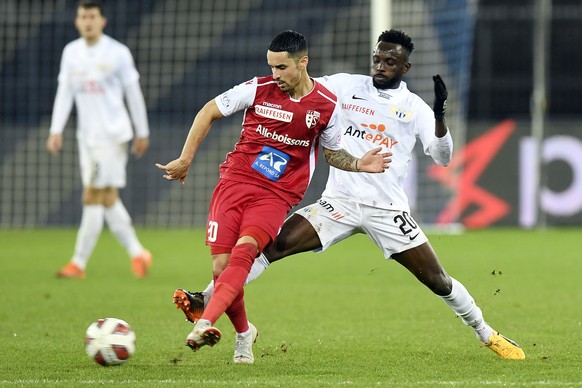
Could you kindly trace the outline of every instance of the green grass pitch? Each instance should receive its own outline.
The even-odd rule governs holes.
[[[493,327],[520,343],[528,358],[524,361],[502,360],[480,344],[449,308],[395,262],[384,260],[378,248],[363,234],[349,239],[320,254],[307,253],[291,257],[271,266],[260,278],[246,288],[246,302],[249,318],[260,331],[254,350],[256,360],[254,365],[236,365],[232,363],[234,332],[226,316],[216,322],[224,336],[218,345],[193,353],[183,343],[192,327],[170,301],[175,287],[201,291],[210,280],[211,262],[202,230],[139,229],[138,234],[155,256],[149,278],[135,280],[124,252],[108,231],[104,233],[90,262],[86,280],[57,280],[53,274],[71,257],[76,231],[72,229],[0,230],[0,386],[62,386],[115,385],[156,387],[183,386],[225,387],[232,386],[362,387],[435,386],[582,386],[582,257],[581,248],[582,229],[565,228],[536,231],[497,229],[465,232],[459,235],[431,235],[431,241],[447,271],[466,286],[484,312],[485,318]],[[85,329],[99,317],[119,317],[129,322],[137,334],[137,352],[126,364],[118,367],[101,367],[85,355],[83,341]]]

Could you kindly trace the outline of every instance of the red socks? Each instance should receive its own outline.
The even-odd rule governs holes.
[[[249,243],[244,243],[235,246],[232,251],[228,266],[215,282],[215,289],[209,303],[206,307],[201,319],[205,319],[214,324],[222,314],[226,312],[234,326],[237,333],[242,333],[248,330],[248,322],[244,305],[244,294],[243,287],[257,252],[256,245]]]

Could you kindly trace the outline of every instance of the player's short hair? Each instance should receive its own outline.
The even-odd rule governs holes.
[[[85,9],[89,9],[96,8],[98,9],[101,15],[104,15],[103,6],[101,2],[100,1],[90,0],[80,0],[77,5],[77,9],[81,8]]]
[[[287,52],[290,57],[300,58],[308,54],[308,45],[306,40],[304,36],[298,32],[291,30],[286,30],[277,35],[271,42],[268,48],[269,51],[276,52]]]
[[[392,43],[400,45],[405,48],[409,55],[411,54],[414,48],[414,44],[412,42],[410,37],[403,32],[395,29],[390,29],[392,30],[385,31],[380,34],[377,42],[385,42]]]

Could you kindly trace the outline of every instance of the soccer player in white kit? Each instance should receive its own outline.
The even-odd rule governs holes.
[[[270,263],[287,256],[306,251],[322,251],[352,235],[359,233],[366,233],[383,252],[386,259],[393,259],[405,267],[442,300],[474,331],[478,339],[503,359],[525,359],[524,352],[515,342],[501,335],[485,322],[482,312],[464,286],[445,271],[424,233],[412,217],[403,187],[416,139],[420,139],[425,153],[431,156],[438,165],[446,166],[450,161],[453,147],[452,140],[445,121],[447,90],[440,76],[433,76],[435,93],[434,112],[420,97],[409,91],[402,77],[412,68],[408,58],[414,47],[409,36],[400,31],[390,30],[380,35],[372,56],[372,76],[341,74],[324,77],[318,80],[338,96],[344,116],[341,145],[349,152],[356,155],[371,146],[378,146],[393,153],[391,166],[383,175],[350,174],[331,167],[326,188],[318,201],[297,211],[287,219],[275,241],[256,259],[246,283],[257,277]],[[189,320],[196,320],[212,292],[212,282],[203,293],[190,293],[184,290],[175,290],[174,303],[183,310]]]
[[[87,264],[105,222],[115,236],[128,252],[135,275],[139,278],[145,277],[152,260],[151,253],[143,247],[137,237],[130,217],[119,196],[118,190],[126,185],[126,167],[128,155],[128,142],[133,139],[132,152],[136,157],[141,157],[149,148],[149,127],[145,104],[139,81],[139,76],[129,49],[125,45],[102,33],[106,23],[101,4],[90,1],[82,1],[78,4],[75,25],[81,37],[67,44],[63,51],[56,95],[47,147],[50,154],[57,155],[63,146],[62,134],[74,102],[76,106],[78,119],[76,136],[78,143],[83,190],[83,211],[73,256],[70,261],[56,274],[60,278],[84,278]],[[136,136],[134,140],[130,117],[124,103],[125,96],[135,126]]]

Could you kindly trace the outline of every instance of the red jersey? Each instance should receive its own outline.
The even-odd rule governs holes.
[[[334,150],[340,149],[339,111],[336,96],[318,82],[314,81],[314,88],[306,95],[298,99],[292,99],[288,94],[281,91],[271,75],[267,77],[256,77],[231,89],[216,97],[215,102],[223,115],[227,116],[244,109],[241,137],[220,167],[220,178],[255,184],[273,191],[292,206],[300,202],[308,186],[316,165],[320,140],[323,147]]]

